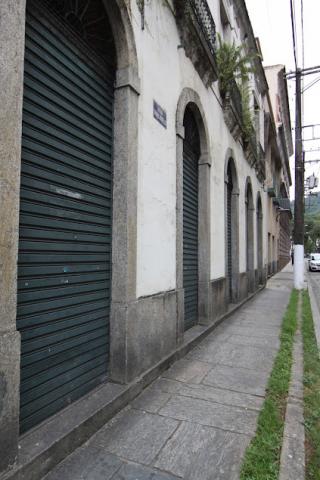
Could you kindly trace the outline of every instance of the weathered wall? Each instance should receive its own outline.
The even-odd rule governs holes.
[[[231,147],[235,153],[235,159],[239,180],[240,249],[239,254],[240,272],[246,271],[245,186],[246,177],[250,176],[253,188],[253,196],[255,202],[257,191],[261,191],[263,211],[265,208],[265,194],[252,169],[245,158],[241,145],[233,139],[224,121],[222,109],[219,103],[219,93],[217,83],[212,88],[206,88],[191,62],[180,47],[179,35],[172,11],[166,2],[150,2],[145,5],[145,29],[141,30],[141,21],[140,14],[134,2],[132,6],[133,24],[135,28],[141,83],[141,93],[139,111],[139,155],[137,247],[138,251],[137,266],[137,297],[154,294],[176,288],[175,260],[176,256],[176,142],[175,119],[178,100],[183,88],[187,87],[196,91],[204,108],[205,120],[209,136],[209,154],[212,163],[211,172],[211,256],[210,275],[212,280],[225,276],[225,221],[222,207],[224,203],[224,162],[227,149]],[[157,101],[167,112],[167,129],[160,125],[153,117],[153,100]],[[219,1],[210,2],[217,27],[221,29]],[[254,215],[254,244],[256,244],[256,215]],[[255,248],[254,263],[257,265],[257,253]]]

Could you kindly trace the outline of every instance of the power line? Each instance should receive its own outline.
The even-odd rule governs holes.
[[[301,0],[301,26],[302,44],[302,66],[303,70],[305,66],[305,52],[304,33],[304,7],[303,0]]]
[[[293,0],[290,0],[290,5],[291,21],[292,31],[293,49],[295,63],[295,67],[297,71],[298,66],[297,65],[297,50],[296,39],[295,20],[295,16]]]
[[[316,69],[320,69],[320,65],[317,65],[317,66],[305,68],[301,71],[306,72]]]
[[[306,91],[318,82],[320,81],[320,76],[318,77],[307,85],[302,91],[303,94]]]
[[[301,127],[302,129],[307,128],[312,128],[319,127],[320,125],[320,124],[307,124],[309,125],[305,125]]]
[[[302,76],[307,75],[313,74],[320,73],[320,66],[318,65],[319,66],[309,67],[310,68],[299,69],[299,71]],[[296,77],[297,73],[297,71],[291,71],[289,72],[284,74],[285,78],[290,79],[292,79]]]
[[[301,27],[301,34],[302,54],[302,69],[306,68],[305,67],[305,63],[304,34],[304,15],[303,0],[301,0]],[[304,116],[304,110],[305,108],[303,90],[304,92],[304,83],[305,79],[302,75],[301,95],[302,111],[301,115],[302,117],[302,122],[303,124]]]

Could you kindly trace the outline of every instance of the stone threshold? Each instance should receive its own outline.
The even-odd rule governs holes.
[[[114,416],[135,398],[153,381],[176,361],[182,358],[225,320],[264,289],[264,284],[239,303],[230,305],[228,311],[219,317],[214,323],[207,326],[197,325],[189,330],[184,334],[184,341],[174,352],[129,384],[122,385],[111,382],[106,382],[75,402],[22,436],[19,441],[19,451],[17,464],[13,470],[0,477],[1,480],[40,480],[51,470],[84,443]]]

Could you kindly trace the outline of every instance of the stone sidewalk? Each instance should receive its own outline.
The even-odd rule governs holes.
[[[178,361],[129,405],[103,427],[86,443],[46,476],[44,480],[172,480],[176,479],[195,480],[235,480],[239,478],[240,467],[245,450],[255,431],[258,414],[264,400],[265,388],[279,344],[278,337],[283,316],[288,303],[292,284],[292,273],[290,265],[270,280],[264,290],[230,317],[183,359]]]

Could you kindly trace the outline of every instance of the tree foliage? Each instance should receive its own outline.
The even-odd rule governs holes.
[[[320,244],[320,214],[314,215],[310,214],[305,216],[305,249],[307,253],[315,252],[319,249],[318,245]]]

